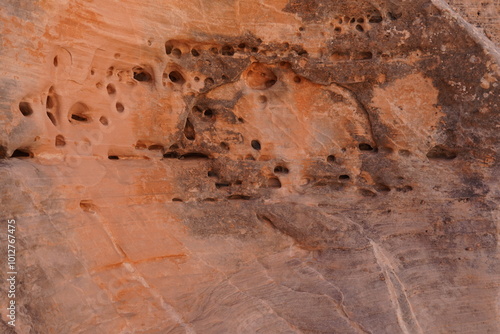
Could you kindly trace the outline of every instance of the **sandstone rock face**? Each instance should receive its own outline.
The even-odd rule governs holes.
[[[336,0],[166,1],[63,0],[35,1],[4,1],[1,11],[0,145],[1,205],[0,278],[7,279],[7,221],[16,219],[17,260],[16,327],[10,326],[5,311],[8,285],[0,285],[1,333],[499,333],[499,294],[500,272],[498,243],[499,201],[499,100],[498,2],[422,0]],[[488,8],[480,17],[491,40],[475,27],[469,12],[477,7]]]

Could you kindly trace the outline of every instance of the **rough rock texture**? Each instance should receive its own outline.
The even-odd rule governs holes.
[[[259,0],[31,1],[4,1],[1,8],[0,89],[1,263],[5,263],[7,219],[17,219],[18,321],[15,328],[8,326],[2,310],[1,333],[498,333],[500,268],[498,244],[499,201],[499,54],[493,42],[474,26],[477,19],[498,43],[498,1],[462,1],[394,0]],[[0,302],[4,311],[7,285],[0,285]],[[479,18],[469,17],[478,7],[484,7]],[[7,270],[1,267],[0,276],[4,282]]]

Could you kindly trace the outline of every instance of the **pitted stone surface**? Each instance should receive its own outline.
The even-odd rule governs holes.
[[[238,1],[96,1],[62,0],[45,2],[7,2],[0,11],[1,33],[0,121],[1,240],[4,245],[7,220],[15,218],[18,225],[18,324],[11,328],[2,312],[0,331],[10,333],[500,333],[498,294],[500,275],[498,244],[499,200],[499,107],[498,4],[494,1],[356,1],[292,0]],[[6,286],[0,285],[0,304],[6,303]]]

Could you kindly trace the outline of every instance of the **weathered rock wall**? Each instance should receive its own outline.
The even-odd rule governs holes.
[[[7,219],[17,219],[17,327],[10,327],[3,312],[0,332],[27,333],[499,333],[498,287],[500,274],[498,258],[499,146],[499,55],[494,43],[446,4],[438,1],[179,1],[6,1],[0,11],[1,33],[0,124],[1,230],[1,264],[5,263]],[[496,37],[497,3],[490,0],[485,30]],[[6,306],[8,286],[1,285],[0,302]],[[452,5],[468,9],[481,5],[471,1]],[[8,269],[0,268],[3,281]]]

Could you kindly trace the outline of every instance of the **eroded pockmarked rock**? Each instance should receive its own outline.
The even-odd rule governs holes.
[[[499,86],[498,49],[442,1],[231,1],[217,2],[169,1],[129,2],[110,1],[7,4],[0,14],[2,24],[0,125],[1,217],[3,227],[11,217],[18,221],[19,268],[17,332],[108,333],[498,333],[498,174]],[[479,4],[471,1],[459,4],[468,13]],[[497,20],[490,3],[487,14]],[[2,317],[1,330],[10,330]],[[0,302],[7,296],[2,285]],[[490,21],[480,20],[491,31]]]

